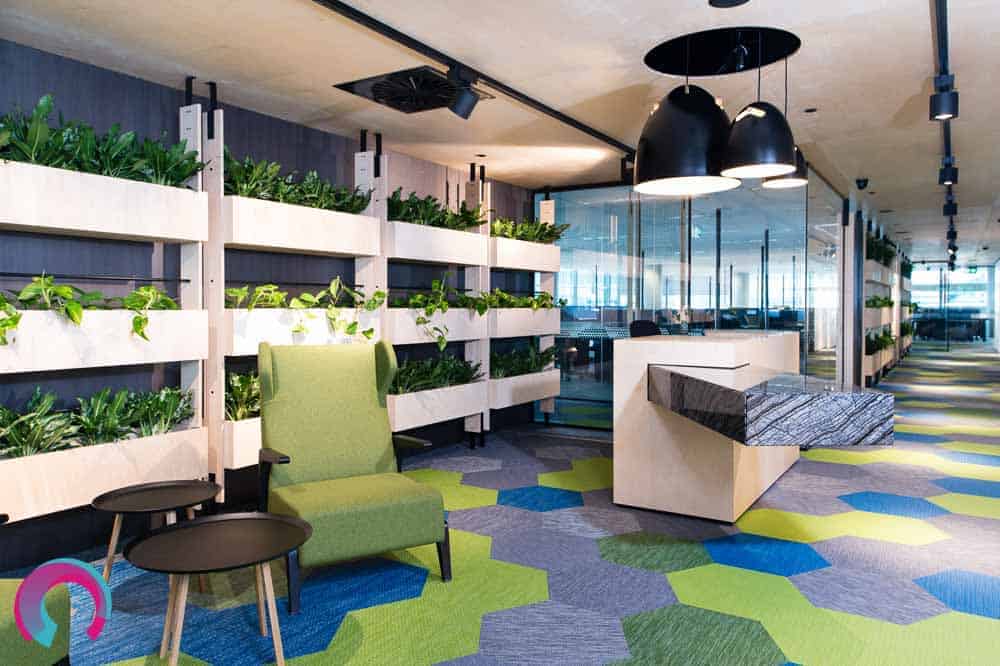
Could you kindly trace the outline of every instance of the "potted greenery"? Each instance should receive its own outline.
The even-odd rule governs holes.
[[[260,401],[260,389],[259,378],[256,373],[228,373],[226,382],[224,435],[223,466],[228,469],[235,469],[256,464],[258,460],[258,452],[261,446]]]
[[[115,124],[102,135],[83,122],[60,120],[54,127],[49,124],[55,106],[51,95],[44,95],[29,115],[16,110],[0,117],[0,190],[19,194],[0,198],[0,217],[6,225],[41,232],[71,232],[88,235],[148,240],[207,241],[207,195],[187,189],[187,181],[204,168],[195,150],[190,150],[183,141],[169,146],[163,139],[141,139],[133,132],[123,131]]]
[[[204,476],[207,471],[207,429],[189,426],[193,412],[191,392],[168,387],[158,391],[135,393],[105,389],[85,399],[78,399],[76,409],[55,410],[56,395],[39,391],[18,411],[0,407],[0,469],[8,482],[0,485],[0,501],[16,520],[85,505],[102,492],[141,482]]]
[[[178,304],[157,286],[149,285],[141,286],[121,298],[109,297],[98,291],[86,292],[74,286],[57,282],[53,276],[42,274],[8,298],[0,298],[0,372],[27,372],[147,363],[157,363],[201,359],[207,356],[207,314],[201,310],[180,310]]]
[[[413,192],[404,198],[400,187],[387,200],[387,220],[383,236],[383,254],[391,258],[468,266],[487,265],[489,250],[488,237],[481,232],[485,221],[480,207],[470,209],[462,202],[458,211],[451,211],[433,196],[419,197]]]
[[[303,292],[292,298],[275,284],[256,285],[251,291],[249,285],[226,288],[225,293],[225,354],[230,355],[256,355],[260,341],[275,344],[336,344],[354,341],[367,341],[377,339],[379,332],[378,311],[385,299],[386,293],[377,289],[370,297],[345,284],[339,276],[332,279],[328,287],[317,292]]]
[[[553,397],[559,395],[561,372],[553,367],[556,351],[554,345],[538,352],[534,340],[530,346],[505,353],[492,353],[490,363],[490,409],[499,409]]]
[[[438,356],[419,360],[407,360],[400,363],[398,372],[387,397],[387,405],[392,431],[401,431],[481,413],[488,408],[488,382],[479,381],[482,377],[479,364],[470,362],[448,353],[443,353]]]
[[[313,170],[300,179],[295,172],[284,175],[280,164],[264,160],[257,162],[249,157],[240,162],[232,158],[227,148],[225,155],[223,214],[226,244],[231,247],[264,248],[320,254],[363,256],[376,256],[380,249],[380,232],[378,220],[363,214],[370,204],[371,191],[334,185],[322,179]]]
[[[866,328],[871,328],[888,325],[892,323],[892,310],[895,302],[890,298],[885,296],[876,295],[868,298],[865,303],[865,324]]]
[[[538,221],[526,220],[519,222],[501,217],[491,223],[490,256],[490,266],[502,268],[542,272],[558,272],[560,263],[560,249],[554,245],[570,225],[553,225]]]
[[[507,293],[499,289],[494,289],[488,296],[489,312],[489,337],[502,338],[553,335],[560,333],[560,308],[564,306],[564,301],[555,301],[551,293],[543,292],[532,295],[516,295]]]
[[[449,341],[484,339],[488,336],[487,320],[484,316],[489,308],[488,297],[482,294],[476,295],[462,292],[448,285],[448,274],[439,279],[434,279],[429,290],[408,290],[406,294],[389,299],[389,307],[386,312],[385,338],[393,344],[415,344],[435,342],[442,352]]]

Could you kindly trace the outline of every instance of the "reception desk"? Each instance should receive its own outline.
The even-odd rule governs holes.
[[[614,374],[614,501],[618,504],[733,522],[798,459],[800,445],[827,444],[883,444],[892,442],[892,396],[878,392],[836,387],[832,383],[799,377],[799,333],[791,331],[722,331],[710,331],[704,336],[661,336],[616,340]]]

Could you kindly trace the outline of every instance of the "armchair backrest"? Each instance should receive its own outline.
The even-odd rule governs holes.
[[[270,479],[270,488],[302,483],[395,471],[395,462],[385,397],[396,371],[395,353],[391,345],[380,341],[374,345],[358,344],[319,346],[272,346],[263,342],[259,348],[258,362],[261,390],[262,445],[290,455],[291,463],[273,467]]]

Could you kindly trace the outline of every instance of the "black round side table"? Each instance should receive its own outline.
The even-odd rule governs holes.
[[[266,605],[271,627],[276,665],[284,666],[284,658],[270,566],[270,562],[301,546],[311,536],[312,528],[308,523],[297,518],[267,513],[251,512],[209,516],[161,528],[129,544],[124,551],[124,557],[136,567],[169,575],[169,594],[160,652],[160,659],[165,657],[169,646],[171,666],[176,665],[179,653],[190,575],[224,571],[251,566],[255,566],[258,614],[261,636],[267,636]]]
[[[167,524],[176,523],[176,510],[185,509],[189,520],[194,518],[194,507],[213,499],[221,490],[217,484],[209,481],[193,480],[179,480],[138,484],[107,492],[94,499],[91,504],[94,509],[115,514],[108,552],[103,572],[104,579],[108,582],[124,514],[147,514],[164,513]]]

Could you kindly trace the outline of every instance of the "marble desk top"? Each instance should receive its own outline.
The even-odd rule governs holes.
[[[893,440],[893,419],[894,397],[890,394],[796,374],[784,373],[750,365],[733,368],[706,368],[670,365],[650,365],[648,371],[648,399],[679,414],[743,444],[757,446],[847,446],[865,444],[891,444]]]

